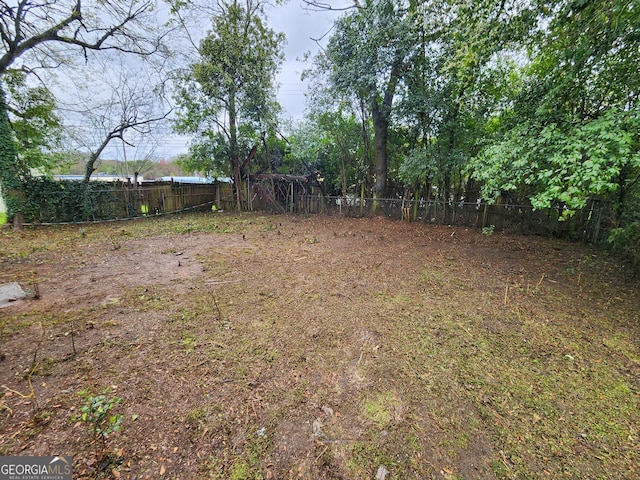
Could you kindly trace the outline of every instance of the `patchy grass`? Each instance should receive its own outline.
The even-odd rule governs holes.
[[[42,299],[25,301],[2,311],[0,389],[0,453],[10,455],[60,451],[73,454],[77,478],[109,478],[115,474],[92,463],[93,450],[70,420],[79,407],[77,390],[111,388],[122,400],[124,428],[109,439],[110,456],[123,477],[371,479],[383,467],[391,478],[636,478],[639,472],[640,362],[637,283],[610,259],[581,244],[460,229],[393,222],[381,218],[367,219],[213,214],[209,213],[108,224],[25,229],[22,233],[0,231],[1,280],[40,285]],[[32,378],[36,398],[23,398],[16,392],[27,392]]]

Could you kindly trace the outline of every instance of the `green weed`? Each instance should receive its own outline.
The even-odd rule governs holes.
[[[110,389],[106,389],[97,395],[89,390],[83,390],[77,393],[84,401],[79,414],[73,416],[71,420],[74,422],[81,422],[86,424],[94,442],[101,442],[102,446],[106,445],[107,437],[121,429],[124,417],[120,414],[111,413],[112,411],[122,399],[118,397],[114,397],[110,396]]]

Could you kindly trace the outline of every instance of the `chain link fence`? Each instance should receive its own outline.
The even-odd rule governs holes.
[[[530,205],[519,205],[511,203],[464,202],[430,201],[421,200],[417,201],[398,198],[379,199],[350,196],[339,196],[301,195],[291,199],[290,204],[286,206],[286,211],[308,214],[318,214],[337,215],[349,217],[362,217],[372,215],[382,215],[399,220],[481,228],[510,233],[565,236],[596,243],[604,240],[611,226],[606,223],[610,213],[609,202],[591,200],[585,208],[570,217],[565,217],[562,207],[536,210]],[[271,210],[267,204],[266,210]]]

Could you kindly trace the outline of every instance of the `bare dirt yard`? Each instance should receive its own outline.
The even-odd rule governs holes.
[[[0,284],[17,282],[33,296],[0,309],[0,455],[73,455],[74,478],[181,479],[534,479],[631,479],[640,477],[640,302],[637,279],[607,255],[590,246],[549,238],[527,237],[374,218],[361,219],[210,213],[95,225],[27,228],[20,232],[0,231]]]

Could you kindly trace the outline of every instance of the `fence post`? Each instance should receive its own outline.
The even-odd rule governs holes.
[[[602,211],[602,207],[600,204],[600,206],[597,210],[597,217],[593,235],[593,243],[598,243],[600,229],[601,225]]]
[[[488,225],[486,225],[488,214],[488,204],[486,201],[485,203],[482,220],[482,224],[481,228],[484,228]]]

